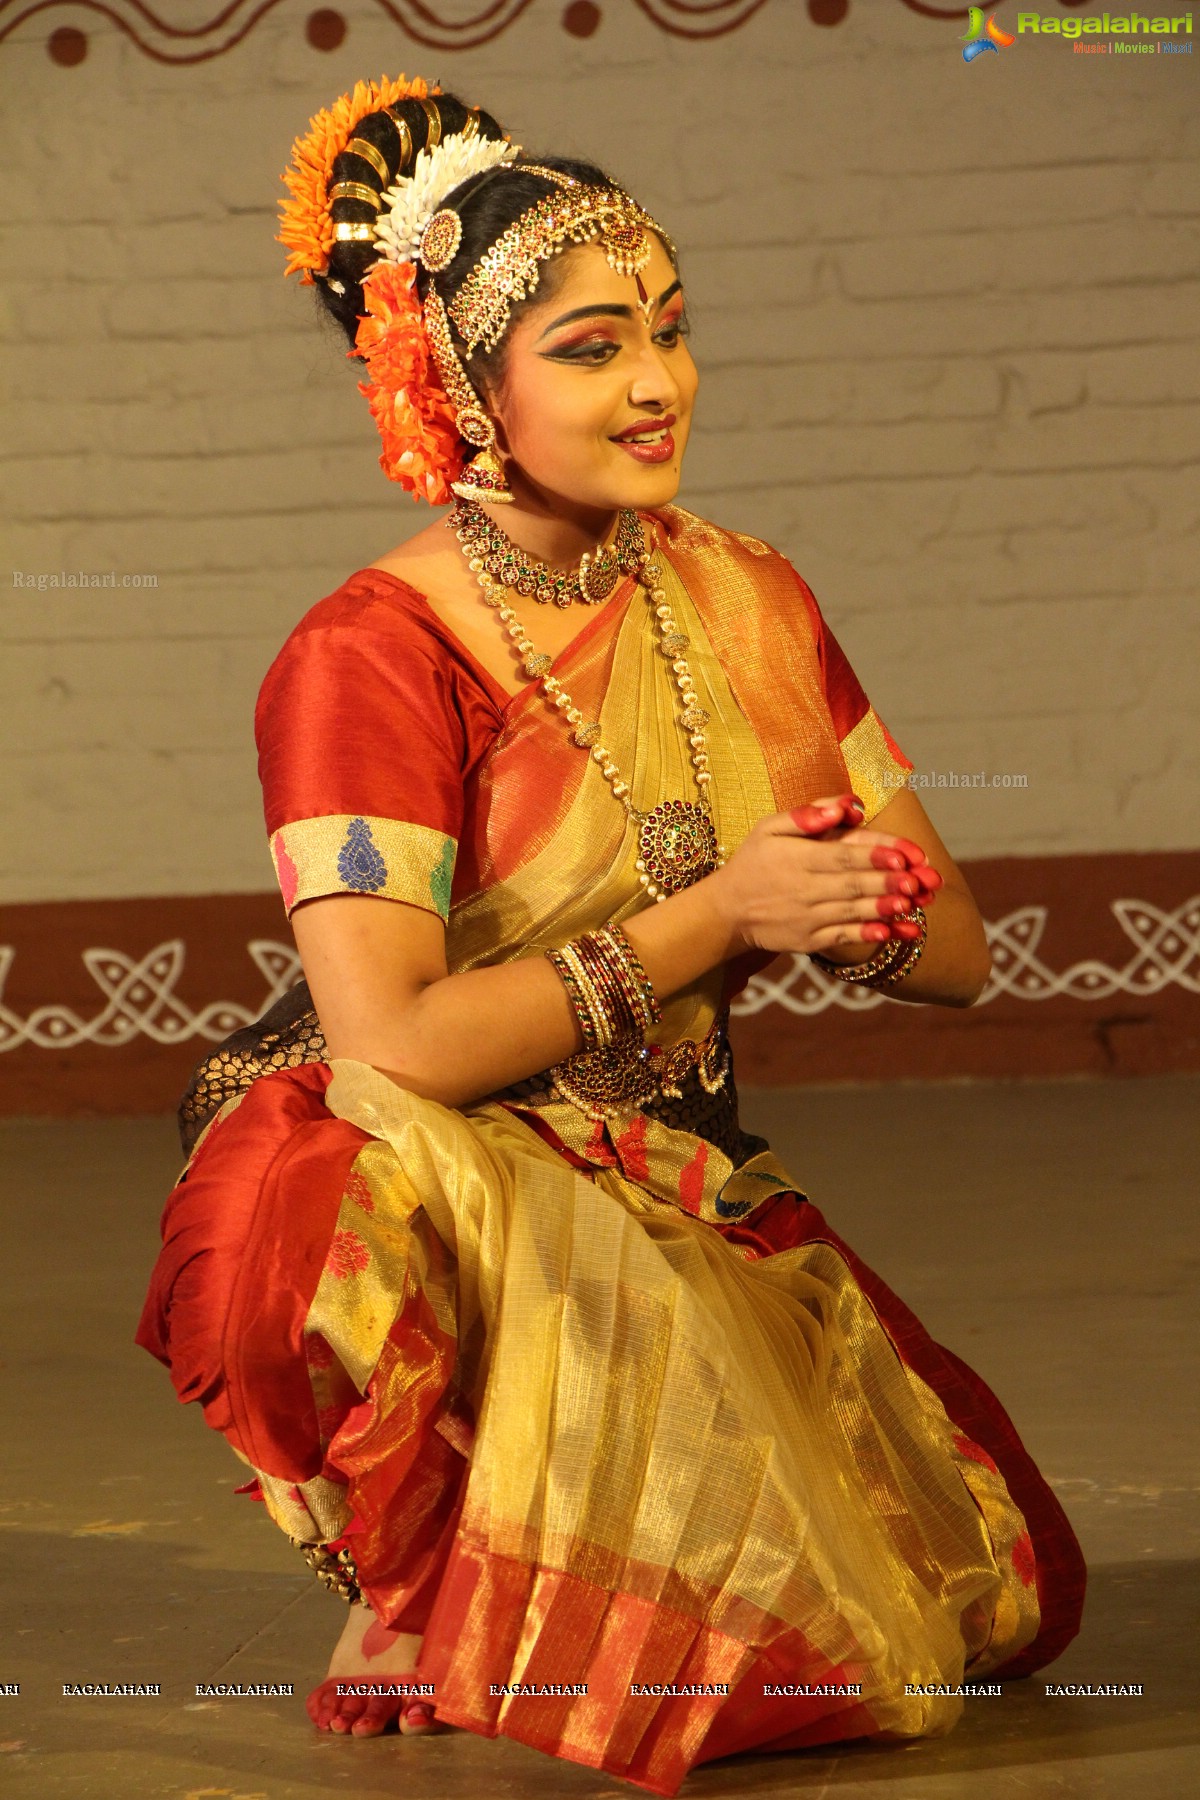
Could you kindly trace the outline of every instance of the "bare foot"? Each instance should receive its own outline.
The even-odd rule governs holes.
[[[406,1676],[410,1684],[422,1641],[421,1635],[397,1633],[382,1625],[366,1605],[350,1606],[346,1625],[332,1655],[327,1679],[308,1696],[308,1713],[319,1729],[363,1737],[383,1734],[394,1721],[404,1734],[420,1734],[442,1729],[434,1719],[430,1701],[399,1694],[337,1694],[337,1685],[364,1684],[386,1686]]]

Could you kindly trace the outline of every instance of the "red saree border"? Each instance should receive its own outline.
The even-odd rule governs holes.
[[[860,1678],[852,1666],[833,1666],[798,1632],[746,1603],[738,1614],[739,1638],[638,1595],[601,1586],[565,1571],[521,1563],[488,1549],[471,1531],[455,1542],[419,1658],[419,1675],[437,1687],[436,1716],[484,1737],[507,1737],[550,1755],[610,1773],[670,1800],[692,1767],[746,1749],[770,1750],[841,1741],[878,1731],[871,1709],[855,1696],[765,1696],[763,1684],[851,1685]],[[521,1684],[586,1685],[586,1694],[505,1696],[488,1690],[504,1684],[496,1671],[522,1665]],[[633,1683],[683,1686],[728,1684],[729,1694],[633,1695]],[[527,1619],[539,1621],[530,1646]],[[765,1640],[752,1647],[744,1639],[753,1634]]]

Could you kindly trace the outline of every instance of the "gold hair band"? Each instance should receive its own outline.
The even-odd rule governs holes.
[[[333,238],[335,242],[374,242],[375,222],[341,221],[333,224]]]
[[[424,148],[430,150],[434,148],[440,143],[442,135],[442,121],[440,113],[435,101],[424,97],[419,102],[427,117],[428,127]]]
[[[344,180],[338,182],[329,190],[328,197],[330,201],[341,198],[357,200],[371,205],[378,212],[383,204],[381,195],[375,190],[367,185],[356,181]]]
[[[385,159],[379,149],[367,140],[355,136],[346,146],[346,153],[351,153],[368,162],[386,186],[391,179]]]
[[[403,173],[407,165],[411,164],[414,158],[414,145],[411,130],[406,120],[398,117],[388,109],[383,110],[396,129],[400,140],[401,156],[397,174]]]

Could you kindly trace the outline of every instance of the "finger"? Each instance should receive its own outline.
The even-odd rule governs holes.
[[[911,868],[927,866],[925,854],[922,848],[914,842],[905,838],[897,837],[892,840],[891,848],[904,855]]]
[[[845,816],[845,808],[839,800],[827,803],[811,803],[792,809],[788,815],[797,830],[804,836],[817,836],[841,824]]]

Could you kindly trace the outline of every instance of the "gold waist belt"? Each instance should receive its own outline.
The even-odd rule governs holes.
[[[684,1039],[665,1047],[648,1045],[633,1033],[607,1047],[579,1053],[546,1071],[544,1081],[555,1093],[598,1120],[623,1111],[638,1110],[663,1097],[679,1098],[693,1074],[706,1093],[714,1094],[726,1084],[732,1064],[727,1034],[728,1009],[721,1009],[703,1040]]]

